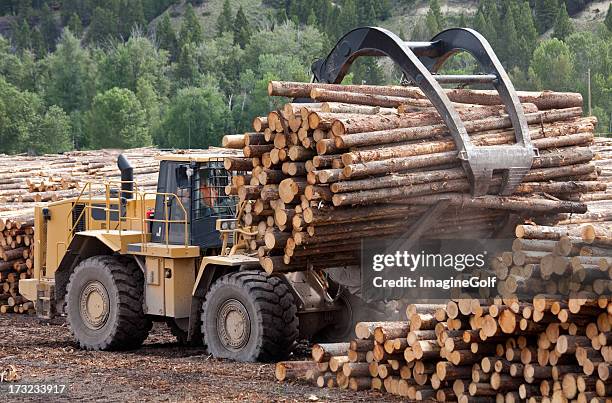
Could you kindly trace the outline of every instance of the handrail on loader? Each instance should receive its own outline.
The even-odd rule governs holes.
[[[352,30],[340,39],[328,56],[313,63],[312,70],[316,81],[324,83],[340,83],[357,57],[362,56],[388,56],[400,67],[404,75],[420,88],[437,110],[450,132],[457,146],[459,157],[469,179],[473,196],[481,196],[488,193],[494,171],[503,171],[503,177],[500,195],[509,195],[513,193],[531,167],[534,157],[539,154],[531,141],[527,121],[519,98],[508,76],[487,40],[475,30],[464,28],[448,29],[438,34],[429,42],[406,42],[388,30],[376,27],[365,27]],[[446,83],[463,84],[491,84],[498,92],[514,128],[516,145],[474,147],[464,125],[441,85]],[[461,51],[469,52],[480,64],[483,74],[471,75],[442,75],[436,74],[448,58]]]
[[[69,245],[76,234],[79,223],[82,219],[86,218],[86,228],[90,228],[89,222],[92,210],[102,210],[105,215],[105,227],[107,231],[111,230],[111,213],[117,213],[117,229],[121,235],[123,228],[121,222],[140,222],[142,245],[142,251],[146,250],[147,223],[160,222],[164,224],[165,230],[165,246],[169,249],[169,224],[182,224],[184,231],[184,247],[189,248],[188,214],[179,196],[173,193],[152,192],[140,191],[136,181],[106,181],[101,184],[103,188],[93,189],[93,182],[86,182],[75,200],[67,216],[69,232],[68,241]],[[163,218],[146,218],[146,205],[147,196],[164,196],[164,211]],[[130,216],[124,208],[125,194],[132,194],[140,204],[140,215]],[[172,198],[176,199],[177,205],[182,213],[183,219],[171,219],[167,201]],[[104,195],[104,206],[97,206],[94,197]],[[82,205],[83,208],[75,220],[74,214],[77,205]],[[133,190],[122,189],[124,184],[133,184]],[[112,196],[114,188],[122,188],[121,191],[116,191],[116,200]],[[112,207],[116,203],[117,208]],[[89,210],[90,214],[84,214]]]

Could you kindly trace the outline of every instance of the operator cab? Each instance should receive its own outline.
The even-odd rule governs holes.
[[[226,196],[225,187],[231,183],[231,174],[224,168],[223,158],[234,155],[229,149],[212,153],[192,154],[169,154],[156,157],[161,160],[154,214],[154,220],[151,226],[151,241],[157,243],[165,243],[167,238],[169,244],[198,246],[205,256],[208,250],[222,247],[222,241],[216,225],[218,219],[235,219],[238,200],[235,196]],[[167,229],[162,217],[168,217],[170,222]],[[187,221],[187,230],[183,223]]]

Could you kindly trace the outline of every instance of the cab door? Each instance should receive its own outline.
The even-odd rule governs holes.
[[[199,246],[204,249],[209,248],[219,248],[222,244],[220,235],[216,228],[216,221],[220,218],[234,218],[236,209],[236,198],[225,196],[225,188],[230,182],[230,174],[224,169],[222,161],[210,161],[200,165],[193,173],[192,203],[191,224],[191,234],[192,244]]]
[[[191,205],[190,197],[191,191],[191,181],[187,180],[179,185],[178,181],[179,175],[185,171],[185,165],[174,161],[161,161],[160,166],[159,176],[154,214],[154,221],[151,227],[151,238],[152,242],[161,243],[166,243],[166,231],[168,234],[168,243],[176,245],[191,244],[189,237],[190,231],[189,224]],[[178,221],[187,221],[186,229],[184,224]],[[168,224],[164,221],[175,221]]]

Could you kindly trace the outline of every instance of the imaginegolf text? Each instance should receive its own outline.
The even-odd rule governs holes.
[[[497,277],[491,277],[483,278],[477,277],[472,277],[465,279],[456,279],[452,278],[440,280],[441,279],[430,279],[418,276],[418,278],[402,277],[398,279],[384,279],[379,276],[378,277],[374,277],[372,283],[375,288],[437,288],[447,290],[454,288],[491,288],[495,287]]]

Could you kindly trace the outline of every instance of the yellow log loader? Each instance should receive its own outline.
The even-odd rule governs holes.
[[[333,290],[326,278],[314,271],[292,273],[281,276],[267,276],[261,269],[257,258],[236,252],[243,229],[237,227],[237,199],[225,195],[224,189],[231,181],[230,173],[223,167],[223,160],[233,150],[214,149],[201,153],[160,155],[158,191],[149,193],[139,189],[128,160],[122,154],[117,161],[123,175],[119,182],[88,183],[77,198],[55,202],[35,209],[35,279],[20,281],[20,292],[35,303],[38,315],[48,318],[58,315],[65,315],[74,336],[82,348],[96,350],[136,348],[145,340],[154,321],[165,321],[180,341],[186,343],[204,343],[214,356],[245,361],[280,359],[291,351],[298,337],[312,338],[318,335],[340,338],[350,331],[350,312],[338,287]]]

